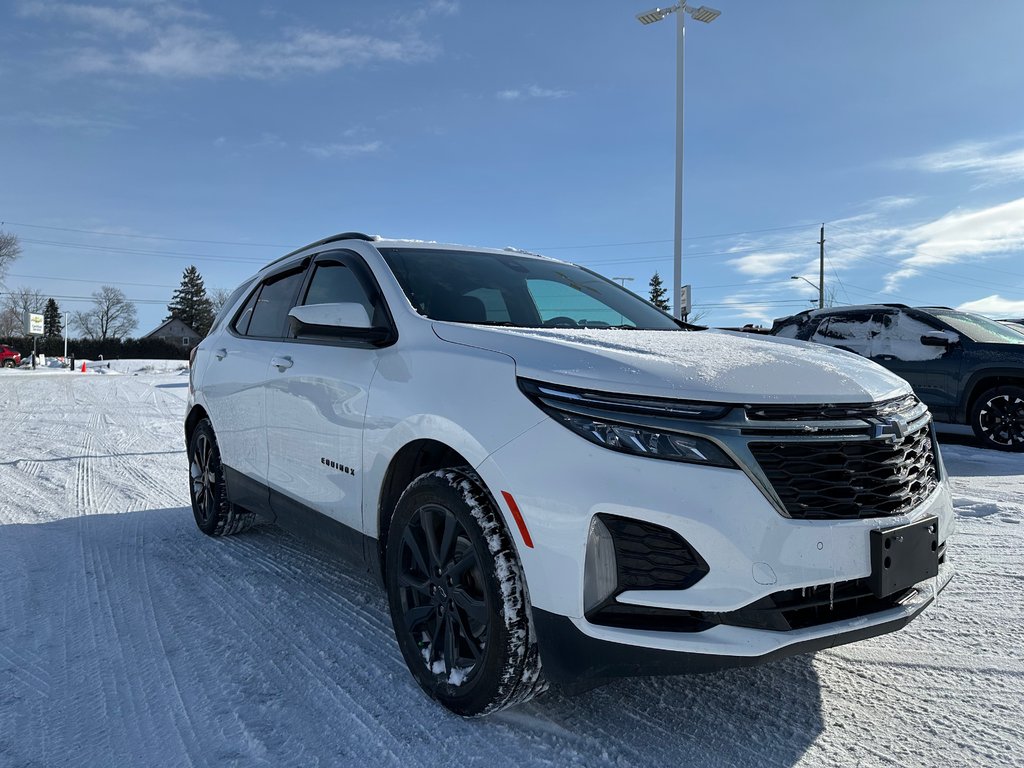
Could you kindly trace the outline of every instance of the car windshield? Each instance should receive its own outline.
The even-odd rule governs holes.
[[[680,326],[669,316],[610,280],[581,267],[539,257],[507,253],[501,254],[416,248],[380,248],[381,252],[412,305],[419,313],[434,320],[519,327],[580,328],[615,328],[657,330],[681,330]]]
[[[949,310],[942,310],[930,309],[928,312],[971,340],[984,343],[1001,343],[1024,344],[1024,336],[994,321],[980,315]]]

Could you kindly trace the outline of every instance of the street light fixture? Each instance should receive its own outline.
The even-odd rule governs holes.
[[[613,277],[612,280],[619,281],[621,286],[624,287],[626,281],[634,281],[634,277]]]
[[[789,279],[802,280],[805,282],[817,291],[819,295],[819,308],[824,308],[824,301],[823,284],[819,285],[814,284],[813,282],[804,277],[794,275]]]
[[[641,24],[649,25],[663,20],[672,14],[676,14],[678,35],[677,50],[676,138],[676,161],[675,198],[676,202],[673,265],[673,303],[674,313],[677,318],[682,319],[681,291],[682,287],[682,269],[683,171],[683,127],[684,101],[683,96],[684,68],[685,17],[688,13],[695,21],[709,23],[721,15],[720,11],[706,6],[694,7],[687,5],[685,1],[668,8],[657,8],[638,14],[636,18]]]

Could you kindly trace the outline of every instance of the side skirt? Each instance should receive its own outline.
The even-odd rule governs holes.
[[[375,539],[366,535],[282,494],[238,471],[225,466],[224,473],[230,501],[255,513],[262,522],[275,524],[297,537],[340,556],[357,567],[371,572],[381,582],[379,568],[375,567],[377,560],[377,543]]]

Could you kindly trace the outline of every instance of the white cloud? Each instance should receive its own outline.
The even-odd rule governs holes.
[[[973,312],[997,318],[1005,318],[1009,317],[1018,318],[1024,317],[1024,301],[1005,299],[995,294],[983,298],[962,303],[956,309]]]
[[[297,27],[284,29],[274,40],[245,40],[215,26],[204,13],[180,5],[158,1],[137,6],[98,6],[69,3],[46,3],[34,0],[20,6],[20,15],[57,20],[90,30],[90,43],[63,50],[60,57],[66,70],[76,74],[145,75],[176,79],[233,77],[256,79],[278,78],[298,74],[313,74],[383,62],[408,63],[430,60],[439,53],[439,46],[424,40],[416,29],[405,29],[393,37]],[[423,8],[425,13],[455,13],[455,4],[441,0]]]
[[[531,85],[521,89],[509,89],[498,91],[496,94],[497,98],[504,100],[539,99],[559,99],[568,97],[572,93],[566,90],[543,88],[536,85]]]
[[[100,117],[69,114],[44,114],[16,113],[18,114],[0,116],[0,123],[6,124],[25,125],[54,130],[74,130],[93,133],[105,133],[115,130],[126,130],[134,127],[129,124],[118,120]]]
[[[909,229],[902,238],[903,244],[914,253],[900,262],[899,268],[885,276],[885,291],[893,291],[904,281],[921,273],[922,269],[960,263],[968,260],[976,261],[992,256],[1024,250],[1024,197],[976,211],[953,211],[934,221]]]
[[[310,154],[321,158],[346,157],[375,153],[383,147],[383,143],[378,140],[359,143],[337,143],[318,145],[307,145],[302,149]]]
[[[984,184],[1024,179],[1024,147],[1009,148],[1006,142],[965,142],[941,151],[930,153],[905,161],[904,165],[921,170],[934,173],[953,172],[964,172],[982,178]]]
[[[398,16],[398,23],[411,27],[415,27],[425,23],[433,17],[457,15],[460,7],[459,3],[452,0],[432,0],[411,11]]]
[[[51,18],[62,18],[67,21],[91,27],[101,31],[107,31],[121,36],[139,33],[149,29],[150,24],[145,17],[133,8],[75,4],[69,3],[53,3],[36,1],[24,3],[19,7],[19,14],[24,17]]]
[[[765,277],[792,271],[797,265],[807,260],[807,255],[788,252],[757,252],[727,262],[739,272],[750,277]]]

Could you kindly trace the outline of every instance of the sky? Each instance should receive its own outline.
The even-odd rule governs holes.
[[[542,1],[208,2],[201,0],[9,0],[0,6],[0,229],[19,235],[24,253],[8,270],[3,290],[35,287],[70,312],[89,308],[91,292],[113,284],[138,303],[138,336],[158,326],[185,267],[195,263],[209,288],[233,288],[265,263],[303,244],[343,231],[498,247],[513,246],[584,264],[646,296],[653,272],[671,282],[674,197],[676,39],[672,21],[643,26],[635,18],[650,0]],[[1024,2],[923,0],[849,2],[712,0],[722,15],[710,25],[690,21],[686,34],[684,250],[683,277],[703,322],[721,326],[761,323],[816,305],[819,226],[825,223],[826,293],[835,305],[884,302],[961,307],[999,317],[1024,315]]]

